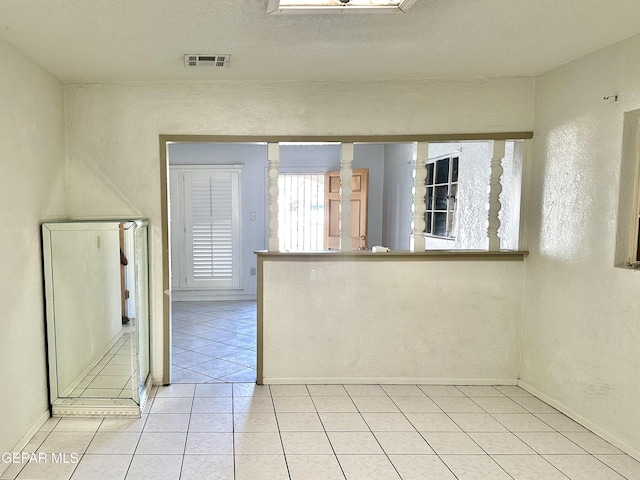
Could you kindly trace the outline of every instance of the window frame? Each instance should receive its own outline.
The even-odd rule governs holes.
[[[424,163],[427,170],[427,174],[425,178],[425,210],[424,214],[425,226],[423,233],[423,237],[454,241],[456,237],[456,217],[458,204],[459,190],[459,175],[461,151],[455,151],[450,153],[430,158]],[[447,185],[447,194],[446,199],[447,205],[445,210],[436,209],[436,187],[441,187]],[[437,169],[436,163],[444,160],[448,160],[448,169],[447,182],[436,183]],[[437,235],[433,232],[435,228],[435,213],[446,213],[445,228],[445,235]],[[455,181],[453,181],[454,159],[456,159],[458,168]],[[429,165],[433,165],[433,170],[432,177],[433,183],[429,183]],[[429,189],[432,188],[432,199],[431,204],[432,208],[429,208]],[[431,213],[431,222],[430,226],[427,221]],[[452,188],[455,184],[455,192],[452,196]],[[453,198],[453,208],[450,204]]]
[[[624,119],[621,162],[620,169],[617,227],[616,245],[615,249],[614,266],[629,269],[640,269],[640,109],[625,112]]]

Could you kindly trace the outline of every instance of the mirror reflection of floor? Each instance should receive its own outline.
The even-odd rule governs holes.
[[[137,366],[135,361],[135,345],[132,336],[136,330],[132,319],[131,323],[123,326],[118,338],[108,352],[102,356],[91,370],[73,383],[74,388],[63,397],[73,398],[132,399],[132,374],[137,374]]]
[[[181,302],[173,301],[172,306],[172,340],[171,379],[172,383],[211,383],[234,382],[256,382],[256,301],[211,301]]]

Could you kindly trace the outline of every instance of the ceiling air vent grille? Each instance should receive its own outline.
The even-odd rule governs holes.
[[[215,67],[224,67],[228,65],[230,57],[230,55],[226,54],[198,55],[200,54],[184,54],[184,62],[186,67],[212,66]]]

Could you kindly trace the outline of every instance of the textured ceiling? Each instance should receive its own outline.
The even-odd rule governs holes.
[[[640,0],[420,0],[405,14],[299,15],[267,15],[265,0],[0,0],[0,35],[63,81],[86,82],[139,80],[329,80],[519,76],[536,75],[640,32]],[[183,63],[184,53],[223,53],[232,55],[227,68],[186,68]]]

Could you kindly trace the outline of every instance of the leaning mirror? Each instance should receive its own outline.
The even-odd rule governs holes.
[[[112,415],[139,416],[146,400],[149,375],[148,223],[144,220],[126,220],[122,221],[90,221],[46,223],[42,225],[50,392],[51,409],[54,416],[80,415]]]

